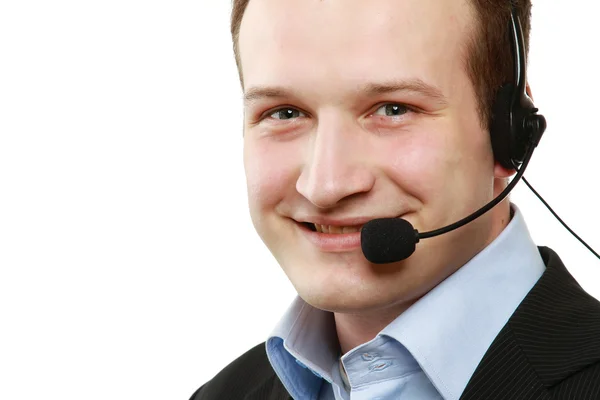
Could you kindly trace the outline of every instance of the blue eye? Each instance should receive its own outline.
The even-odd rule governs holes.
[[[400,104],[393,103],[389,103],[382,106],[375,111],[374,115],[395,116],[400,116],[410,111],[408,107],[404,105]],[[379,112],[383,109],[383,113]]]
[[[305,114],[298,110],[291,108],[283,108],[276,111],[269,115],[269,117],[276,119],[283,120],[287,120],[300,117],[301,116],[306,116]]]

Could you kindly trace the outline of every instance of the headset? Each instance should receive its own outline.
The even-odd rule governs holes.
[[[494,199],[470,215],[450,225],[428,232],[420,233],[406,220],[399,218],[379,218],[368,222],[361,228],[361,245],[363,253],[370,262],[377,264],[396,262],[409,257],[414,251],[420,239],[431,238],[454,230],[476,219],[491,209],[503,200],[522,178],[524,182],[566,229],[571,233],[600,260],[600,255],[589,246],[572,230],[568,227],[526,180],[523,175],[534,151],[547,127],[545,116],[541,115],[526,92],[527,79],[526,72],[527,65],[523,31],[519,16],[514,2],[511,2],[511,15],[509,30],[513,53],[513,82],[502,85],[499,89],[492,107],[492,113],[489,128],[493,153],[496,161],[506,168],[516,170],[516,175],[502,192]]]
[[[502,86],[499,90],[492,111],[492,116],[490,124],[490,134],[495,159],[505,167],[517,169],[523,163],[530,147],[532,152],[539,142],[547,126],[545,117],[539,114],[532,101],[526,93],[527,78],[526,73],[527,65],[523,31],[515,4],[511,2],[512,7],[510,27],[511,33],[511,41],[513,49],[514,83]],[[570,228],[562,220],[523,176],[523,181],[565,228],[599,259],[600,255],[595,251]],[[509,102],[505,96],[512,91]]]
[[[513,82],[505,84],[498,90],[492,109],[492,117],[489,125],[492,146],[495,159],[504,167],[517,170],[523,163],[529,151],[536,147],[546,129],[546,121],[544,116],[540,115],[526,92],[527,79],[526,70],[527,65],[523,31],[517,11],[513,3],[511,14],[510,29],[513,54],[513,67],[514,71]]]

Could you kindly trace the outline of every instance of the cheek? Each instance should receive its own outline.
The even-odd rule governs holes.
[[[444,184],[444,177],[451,171],[455,169],[458,160],[450,142],[442,140],[434,133],[439,130],[421,130],[416,134],[406,138],[400,137],[380,148],[382,167],[386,169],[386,175],[390,178],[407,193],[414,196],[423,201],[439,192],[440,186]]]
[[[299,167],[299,158],[297,148],[287,143],[279,143],[267,140],[255,140],[249,139],[244,142],[244,165],[247,183],[248,199],[251,208],[264,210],[277,204],[289,191],[294,189]]]

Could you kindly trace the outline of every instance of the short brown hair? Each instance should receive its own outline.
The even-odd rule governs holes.
[[[513,81],[513,57],[512,46],[508,28],[513,4],[521,21],[524,37],[526,55],[529,50],[530,22],[531,18],[531,0],[470,0],[475,12],[477,23],[474,34],[466,45],[466,58],[465,62],[466,70],[472,82],[478,101],[478,110],[483,127],[488,128],[492,107],[497,91],[504,83]],[[241,84],[244,86],[241,62],[239,55],[239,32],[242,19],[249,0],[233,0],[233,5],[231,17],[231,31],[233,42],[233,48]]]

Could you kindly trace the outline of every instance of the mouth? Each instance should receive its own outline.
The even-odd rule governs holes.
[[[337,225],[327,225],[314,222],[302,221],[295,220],[297,225],[303,233],[303,235],[318,251],[326,253],[354,252],[361,247],[361,236],[360,232],[363,225],[369,221],[365,218],[358,218],[335,221],[320,220],[316,219],[319,222],[332,222]]]
[[[317,224],[309,222],[301,222],[301,226],[302,225],[311,231],[320,233],[329,234],[348,234],[353,233],[360,232],[363,225],[346,226],[328,225]]]

